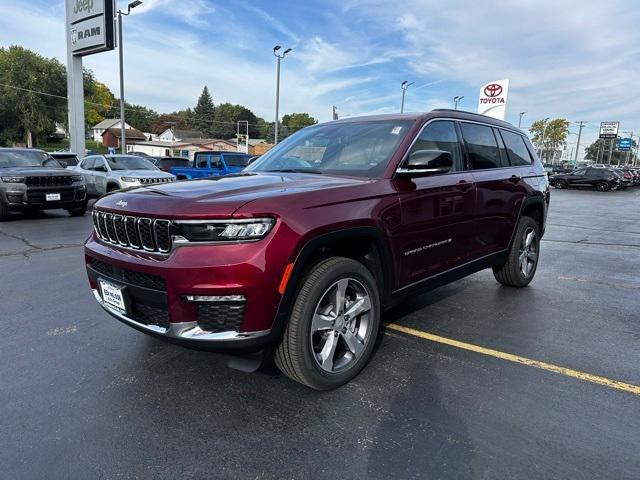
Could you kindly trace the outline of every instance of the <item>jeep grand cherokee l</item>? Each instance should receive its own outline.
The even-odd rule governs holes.
[[[65,209],[73,216],[80,216],[85,214],[87,207],[87,194],[84,181],[81,176],[66,169],[56,160],[42,150],[19,148],[0,148],[0,220],[6,220],[12,211],[55,209]]]
[[[492,268],[498,283],[515,287],[527,286],[536,272],[549,199],[548,179],[525,134],[507,123],[475,114],[439,110],[428,113],[351,118],[308,127],[287,138],[239,174],[153,186],[107,195],[97,202],[94,211],[94,232],[86,243],[85,256],[89,282],[98,303],[115,318],[142,332],[186,346],[238,353],[259,350],[274,355],[276,364],[288,377],[316,389],[332,389],[350,380],[364,367],[372,354],[383,310],[409,296],[432,289],[485,268]]]

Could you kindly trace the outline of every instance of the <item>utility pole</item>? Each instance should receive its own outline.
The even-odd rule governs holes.
[[[275,113],[274,136],[274,144],[278,143],[279,116],[279,108],[280,86],[280,65],[281,61],[287,54],[293,50],[291,48],[287,48],[282,54],[278,54],[278,52],[282,47],[279,45],[275,45],[273,49],[274,56],[277,58],[277,70],[276,75],[277,79],[276,86],[276,102]]]
[[[612,159],[614,143],[616,139],[612,138],[610,141],[609,152],[609,159],[608,164],[611,165],[612,165]]]
[[[582,121],[578,122],[579,127],[578,137],[577,141],[575,153],[574,162],[573,161],[574,169],[576,166],[580,147],[581,135],[583,127],[586,125],[586,122]]]
[[[332,108],[332,119],[334,120],[338,120],[337,106],[336,108],[335,104]]]

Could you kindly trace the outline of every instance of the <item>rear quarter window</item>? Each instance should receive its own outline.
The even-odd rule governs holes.
[[[500,132],[505,144],[509,161],[512,166],[522,166],[531,165],[532,159],[526,146],[524,138],[520,135],[516,133],[501,129]]]

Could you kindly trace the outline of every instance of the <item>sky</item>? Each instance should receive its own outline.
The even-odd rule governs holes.
[[[126,100],[165,112],[194,106],[204,84],[208,86],[216,103],[241,103],[269,121],[275,114],[275,59],[271,49],[277,44],[294,49],[282,62],[280,113],[307,112],[322,121],[330,120],[333,104],[341,116],[399,112],[402,80],[414,82],[406,95],[405,112],[453,107],[453,96],[464,95],[459,108],[476,112],[480,85],[496,79],[510,78],[506,120],[518,125],[519,112],[526,112],[521,126],[528,127],[533,120],[548,117],[563,117],[573,122],[586,121],[581,143],[583,147],[596,138],[600,121],[621,121],[621,131],[640,133],[640,4],[637,0],[507,0],[405,0],[401,3],[388,0],[146,0],[124,20]],[[0,46],[17,44],[66,63],[63,0],[0,0]],[[116,51],[85,57],[84,64],[118,96],[118,60]],[[576,145],[578,127],[572,122],[569,148]],[[128,2],[118,1],[119,8],[125,8]]]

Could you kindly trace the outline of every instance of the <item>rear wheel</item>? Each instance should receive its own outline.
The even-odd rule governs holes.
[[[507,262],[502,266],[493,268],[494,276],[498,282],[504,285],[521,288],[526,286],[530,283],[534,276],[536,271],[539,257],[540,236],[538,224],[530,217],[524,216],[520,220],[512,246],[509,252]]]
[[[596,186],[596,188],[598,191],[605,192],[610,190],[610,187],[608,183],[604,182],[599,182]]]
[[[556,188],[563,189],[567,189],[568,187],[568,185],[566,181],[564,180],[557,180],[554,185]]]
[[[372,275],[364,265],[352,259],[340,257],[332,257],[319,263],[306,275],[297,294],[288,324],[275,354],[275,362],[282,372],[290,378],[317,390],[326,390],[338,387],[355,377],[364,367],[372,354],[380,322],[380,303],[377,285]]]

